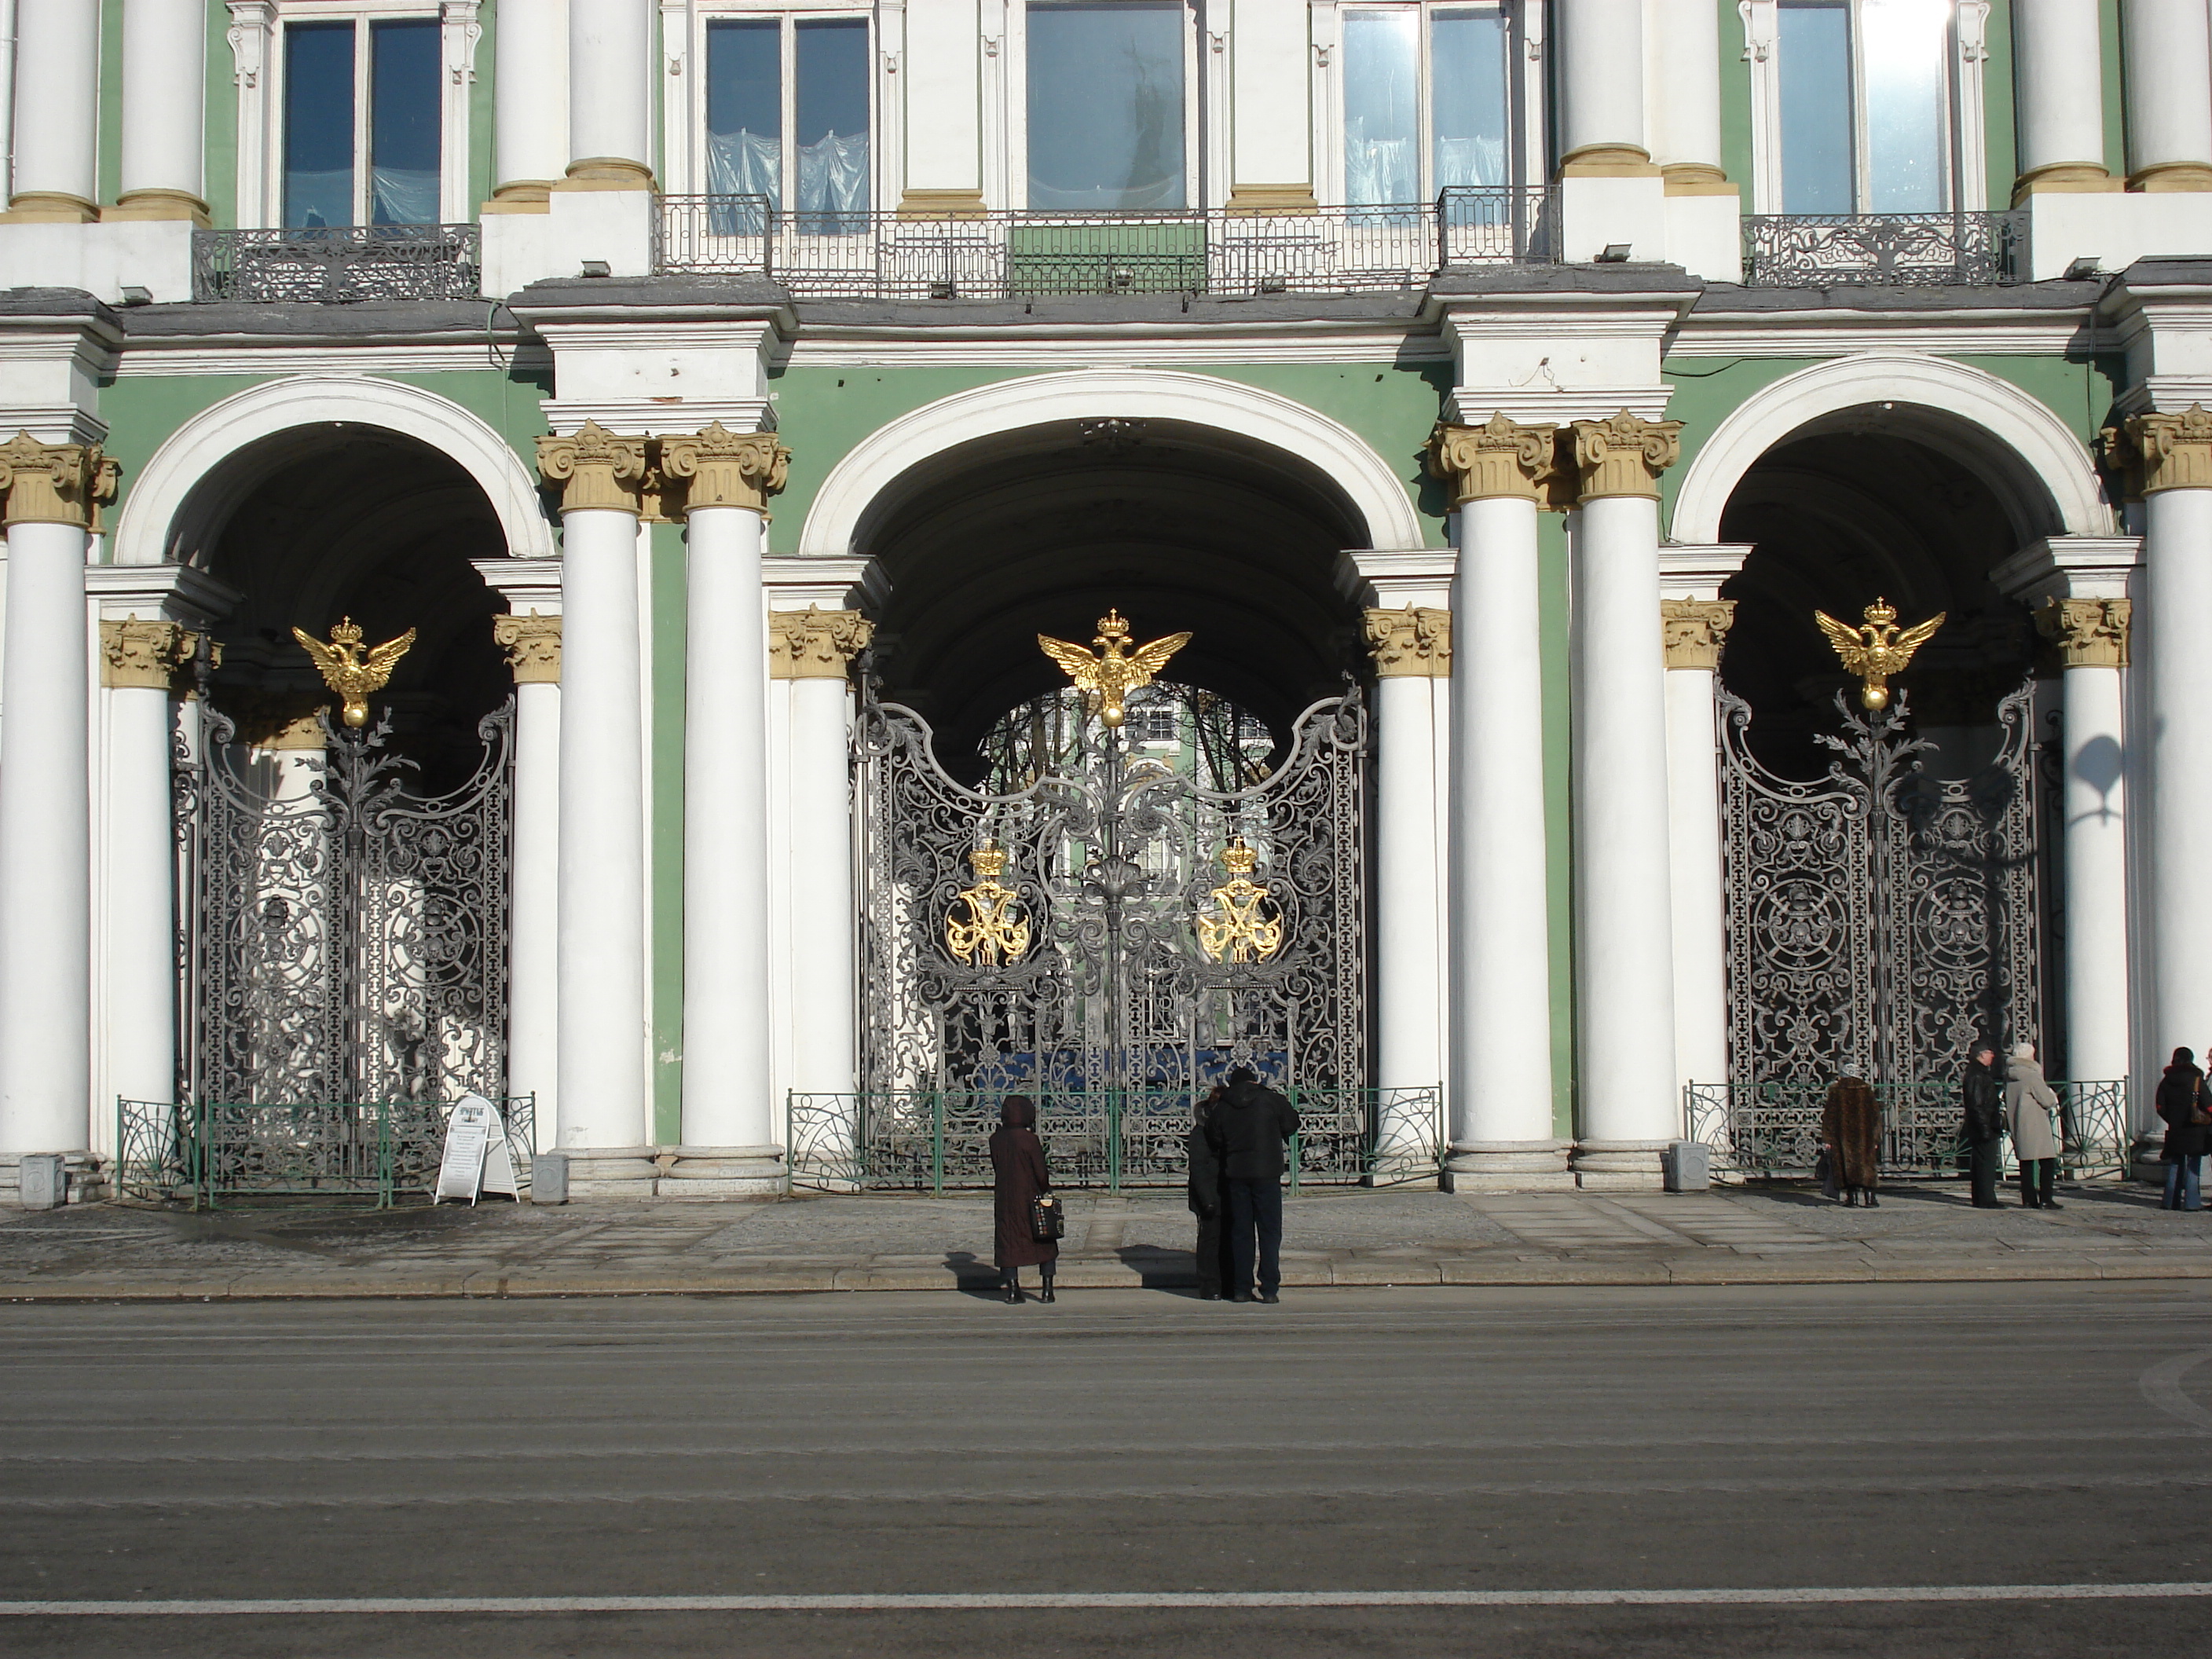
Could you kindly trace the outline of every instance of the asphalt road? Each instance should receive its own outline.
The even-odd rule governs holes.
[[[1270,1310],[1138,1291],[1086,1291],[1017,1310],[964,1296],[0,1308],[0,1650],[15,1656],[1048,1655],[2140,1654],[2212,1620],[2212,1292],[2182,1284],[1304,1292]],[[153,1616],[106,1604],[170,1603]]]

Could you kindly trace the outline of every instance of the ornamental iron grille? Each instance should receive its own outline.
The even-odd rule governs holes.
[[[482,282],[478,227],[465,223],[205,230],[193,233],[193,296],[196,301],[352,303],[367,301],[476,300],[481,295]]]
[[[1920,214],[1753,215],[1743,219],[1744,283],[1761,286],[1927,286],[1998,285],[2017,282],[2027,266],[2028,220],[2025,212],[1957,212]]]
[[[1918,757],[1935,745],[1905,735],[1906,696],[1899,691],[1886,708],[1863,714],[1837,696],[1847,736],[1818,735],[1838,757],[1818,781],[1786,781],[1762,767],[1748,747],[1749,705],[1723,690],[1720,714],[1731,1094],[1740,1102],[1813,1102],[1813,1112],[1832,1079],[1856,1074],[1900,1100],[1927,1097],[1932,1134],[1954,1132],[1956,1077],[1973,1047],[2035,1041],[2039,1032],[2039,879],[2031,679],[1998,703],[1996,757],[1966,779],[1940,780],[1926,773]],[[1893,1149],[1911,1166],[1936,1161],[1917,1146]]]
[[[1306,1141],[1359,1162],[1372,1145],[1364,1083],[1366,1010],[1362,852],[1367,715],[1358,690],[1312,705],[1296,720],[1281,763],[1267,769],[1273,743],[1223,699],[1169,683],[1128,691],[1124,725],[1091,717],[1083,692],[1065,690],[1014,710],[985,743],[981,784],[960,783],[938,761],[930,726],[912,710],[865,693],[858,733],[860,855],[861,1092],[832,1131],[858,1179],[945,1183],[947,1157],[958,1176],[988,1177],[984,1140],[1006,1093],[1032,1096],[1060,1177],[1078,1182],[1182,1180],[1193,1103],[1238,1065],[1310,1100]]]

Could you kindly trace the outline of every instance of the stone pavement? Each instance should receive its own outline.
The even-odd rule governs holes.
[[[384,1212],[298,1205],[201,1215],[99,1203],[43,1213],[0,1212],[0,1295],[14,1300],[524,1296],[982,1288],[993,1280],[989,1194],[799,1196],[774,1201],[532,1206],[499,1202]],[[1959,1182],[1892,1188],[1878,1209],[1842,1208],[1802,1188],[1717,1188],[1710,1193],[1448,1194],[1431,1190],[1313,1190],[1285,1200],[1285,1283],[1290,1286],[1712,1283],[2212,1278],[2212,1215],[2163,1212],[2146,1187],[2096,1182],[2063,1189],[2060,1212],[1973,1211]],[[1192,1282],[1191,1223],[1179,1193],[1072,1193],[1060,1285],[1187,1289]]]

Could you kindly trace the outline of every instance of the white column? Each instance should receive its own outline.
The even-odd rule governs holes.
[[[982,51],[976,0],[908,0],[905,9],[904,46],[899,80],[906,120],[904,137],[905,170],[900,211],[915,216],[975,210],[983,206],[981,133],[980,69]]]
[[[494,164],[496,188],[488,213],[541,210],[552,184],[564,177],[570,155],[568,139],[568,0],[501,0],[495,19],[494,66]]]
[[[15,179],[8,219],[13,222],[86,222],[98,217],[96,144],[100,7],[88,0],[18,0],[15,123]]]
[[[2206,8],[2190,0],[2125,0],[2122,29],[2126,82],[2130,188],[2150,191],[2212,190],[2212,24]]]
[[[1734,604],[1717,599],[1668,599],[1662,602],[1665,684],[1676,1085],[1728,1082],[1725,917],[1716,708],[1717,671],[1723,642],[1733,616]]]
[[[1460,1190],[1569,1185],[1553,1114],[1536,492],[1551,470],[1555,428],[1517,426],[1499,415],[1483,428],[1445,428],[1431,447],[1433,470],[1452,482],[1460,550],[1450,605],[1460,638],[1449,684],[1449,1127],[1446,1179]]]
[[[2117,188],[2110,181],[2104,155],[2101,38],[2097,0],[2013,0],[2013,29],[2019,150],[2014,200],[2038,191]]]
[[[537,1146],[540,1151],[555,1151],[559,1120],[560,787],[562,617],[532,612],[495,618],[495,638],[506,652],[515,682],[514,815],[509,940],[507,1077],[510,1093],[533,1096]]]
[[[1281,4],[1279,0],[1236,0],[1227,45],[1231,58],[1231,187],[1228,205],[1233,210],[1279,212],[1309,210],[1315,206],[1312,159],[1310,19],[1309,7]]]
[[[671,1177],[705,1197],[777,1188],[782,1177],[771,1085],[766,633],[760,612],[766,498],[782,484],[789,458],[771,434],[732,434],[717,423],[698,434],[663,440],[663,471],[689,483],[684,797],[683,1145]]]
[[[648,1181],[646,977],[643,878],[645,799],[636,490],[645,471],[645,439],[614,436],[588,422],[575,435],[538,440],[540,469],[563,484],[563,596],[559,823],[557,1146],[573,1155],[596,1151],[586,1181]]]
[[[564,183],[566,188],[641,191],[653,189],[651,121],[654,25],[649,0],[568,0],[569,40],[568,88],[568,160]]]
[[[1665,675],[1660,630],[1652,624],[1659,605],[1657,474],[1677,453],[1679,422],[1647,422],[1625,412],[1605,422],[1576,422],[1576,459],[1582,477],[1581,506],[1573,528],[1574,794],[1577,991],[1577,1092],[1582,1128],[1573,1163],[1583,1187],[1655,1187],[1661,1183],[1660,1150],[1682,1132],[1675,1055]]]
[[[2130,1071],[2130,990],[2126,854],[2126,744],[2121,671],[2127,661],[2131,602],[2123,597],[2056,599],[2038,618],[2059,643],[2063,657],[2063,842],[2067,1074],[2078,1081],[2125,1079]]]
[[[1717,8],[1692,4],[1663,8],[1663,24],[1652,44],[1652,89],[1656,94],[1656,108],[1651,112],[1652,158],[1661,165],[1669,193],[1735,193],[1723,165],[1721,143],[1721,47]]]
[[[205,88],[206,9],[201,0],[124,0],[122,49],[122,126],[118,204],[102,215],[106,219],[189,220],[204,226],[210,222],[204,172]]]
[[[1566,173],[1588,173],[1599,176],[1624,167],[1648,173],[1650,156],[1645,132],[1644,100],[1643,0],[1564,0],[1553,33],[1563,51],[1562,167]]]

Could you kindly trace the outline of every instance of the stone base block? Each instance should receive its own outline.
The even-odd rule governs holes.
[[[1585,1141],[1577,1145],[1569,1163],[1579,1188],[1591,1191],[1660,1191],[1665,1188],[1664,1154],[1670,1143],[1663,1141],[1627,1143]]]
[[[64,1152],[68,1204],[100,1201],[111,1195],[106,1168],[102,1159],[88,1151]],[[19,1154],[0,1154],[0,1206],[20,1207],[21,1179]]]
[[[568,1160],[568,1196],[570,1200],[643,1200],[653,1199],[659,1170],[655,1147],[638,1146],[617,1148],[562,1148]]]
[[[1562,1141],[1499,1143],[1464,1143],[1450,1147],[1438,1181],[1440,1190],[1461,1193],[1571,1190],[1575,1182],[1568,1169],[1568,1143]]]
[[[660,1170],[657,1196],[666,1200],[780,1196],[787,1188],[782,1147],[774,1146],[717,1147],[680,1146],[662,1151],[658,1159]]]

